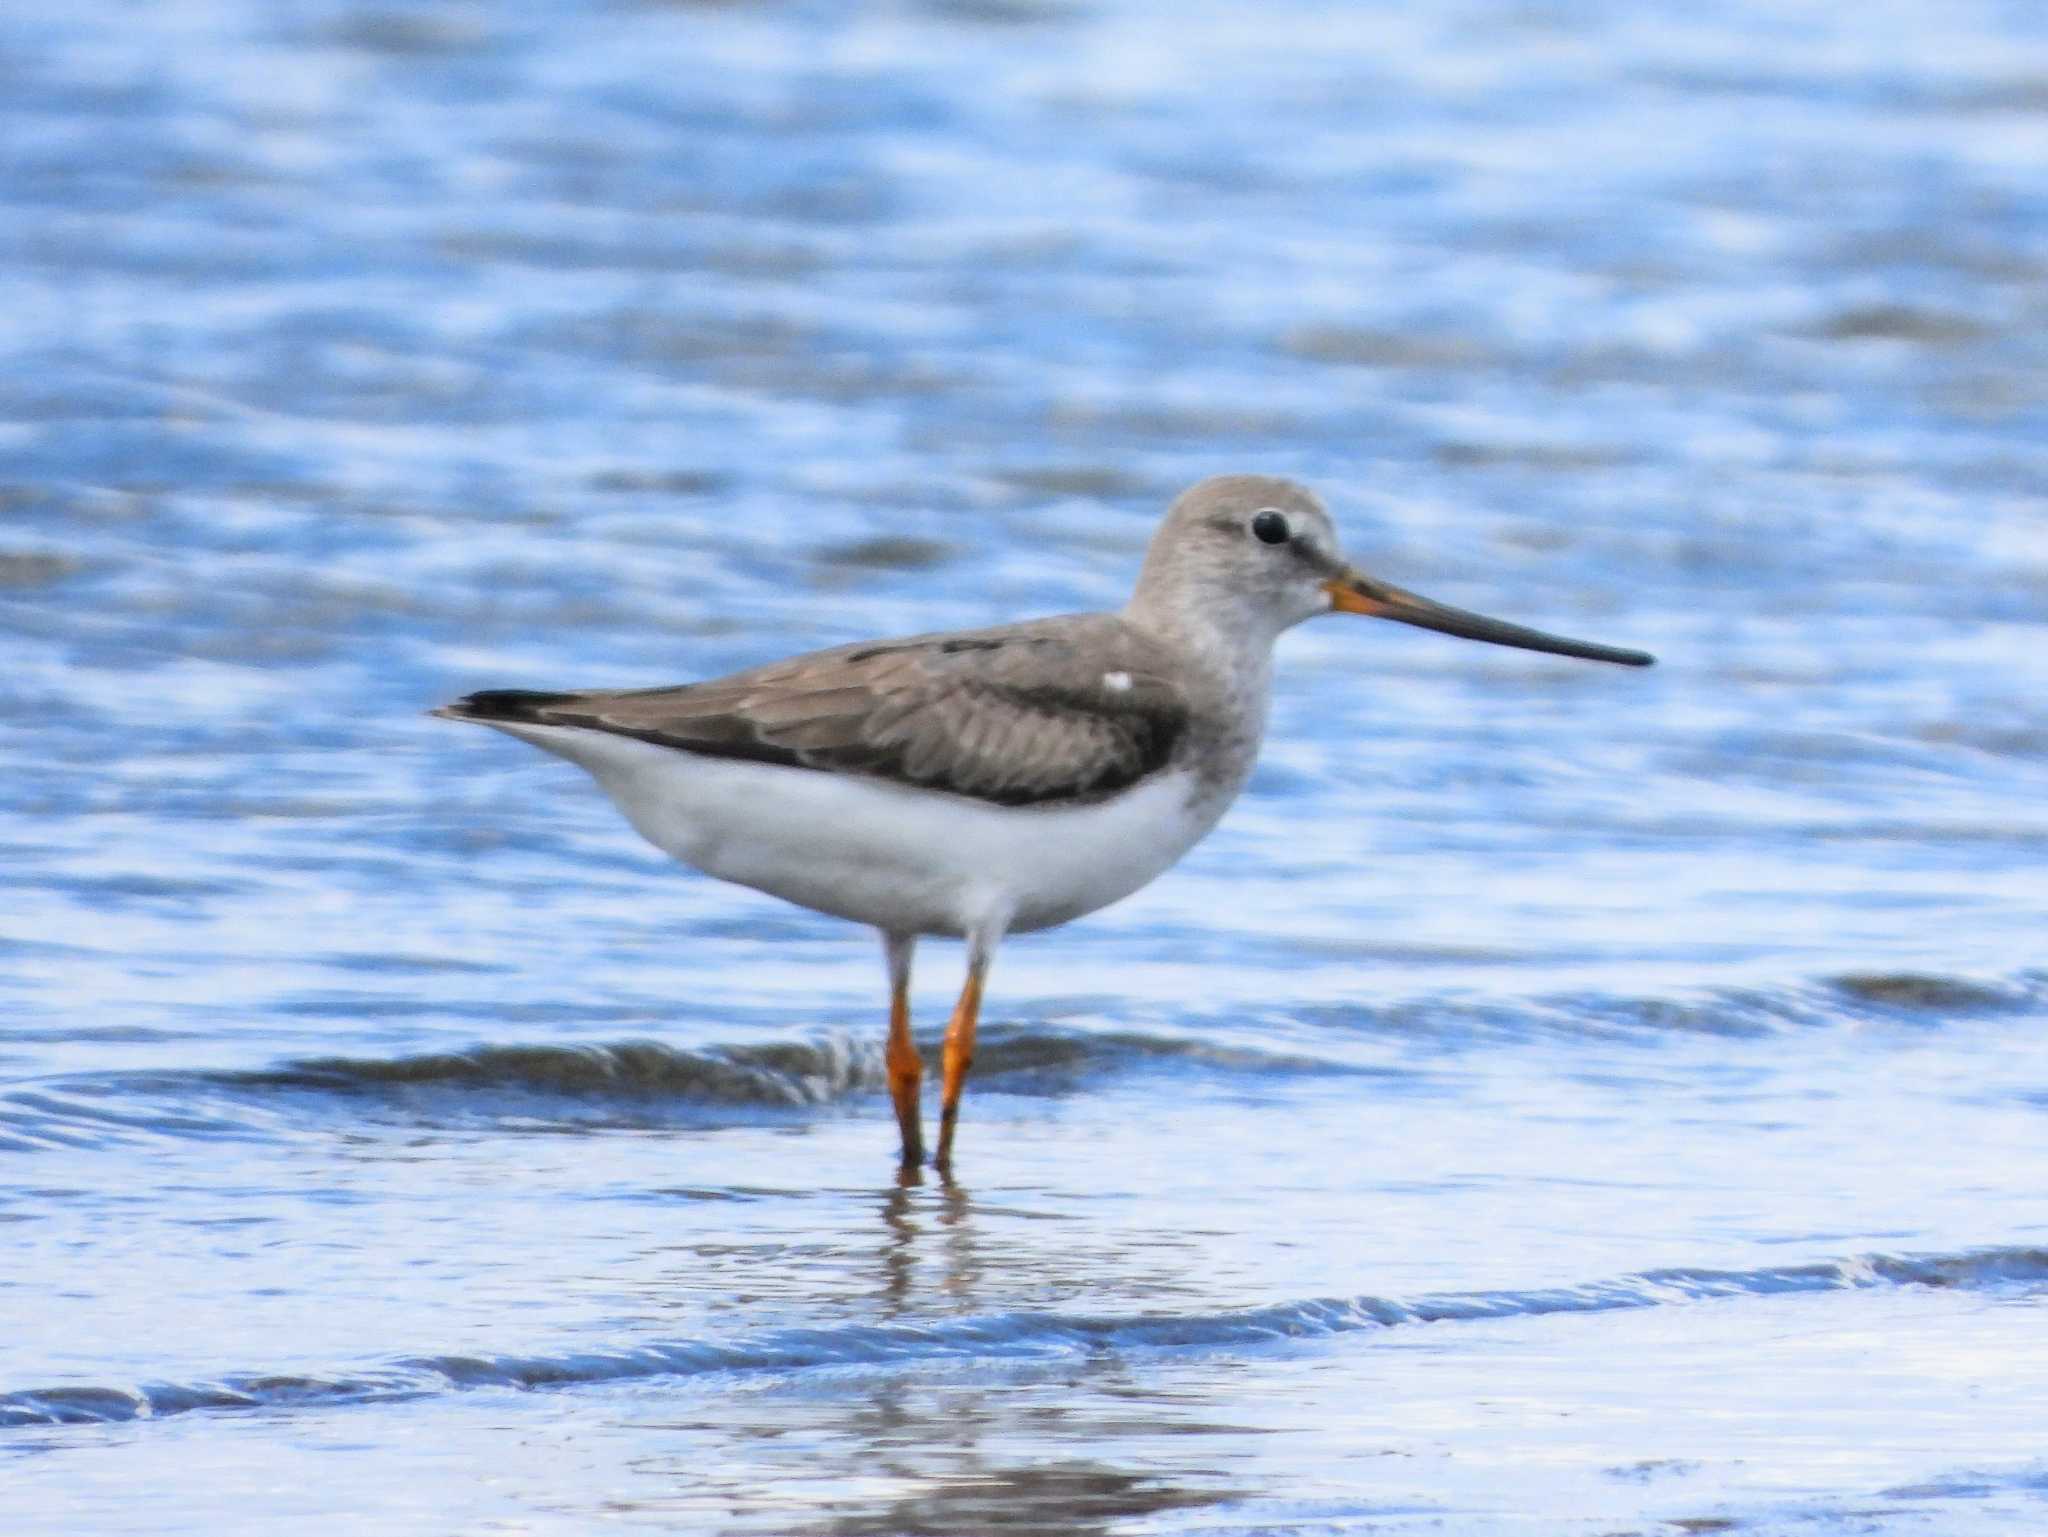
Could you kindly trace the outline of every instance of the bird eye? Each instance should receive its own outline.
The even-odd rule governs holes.
[[[1285,544],[1291,536],[1290,526],[1285,516],[1277,510],[1267,509],[1256,514],[1251,523],[1251,530],[1255,537],[1269,545]]]

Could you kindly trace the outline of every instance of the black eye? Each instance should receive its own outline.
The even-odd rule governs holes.
[[[1251,530],[1255,537],[1269,545],[1285,544],[1291,536],[1290,526],[1285,516],[1277,510],[1266,509],[1256,514],[1251,523]]]

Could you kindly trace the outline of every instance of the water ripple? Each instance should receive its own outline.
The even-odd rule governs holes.
[[[1125,1316],[1049,1311],[1014,1311],[918,1324],[857,1324],[783,1329],[751,1339],[656,1341],[614,1349],[549,1355],[403,1357],[365,1370],[330,1376],[240,1372],[196,1383],[57,1387],[0,1393],[0,1427],[83,1424],[158,1418],[201,1410],[238,1410],[385,1403],[475,1388],[545,1389],[646,1379],[884,1367],[944,1360],[1016,1361],[1135,1351],[1226,1352],[1297,1340],[1413,1326],[1657,1308],[1721,1300],[1905,1287],[1995,1291],[2048,1285],[2048,1248],[1992,1247],[1936,1255],[1871,1255],[1755,1269],[1666,1268],[1568,1287],[1425,1295],[1403,1301],[1370,1295],[1310,1299],[1242,1310]]]
[[[58,1151],[155,1139],[262,1139],[322,1121],[291,1109],[291,1095],[370,1105],[409,1124],[496,1122],[525,1129],[676,1126],[818,1109],[881,1094],[888,1084],[879,1042],[872,1036],[829,1033],[811,1039],[684,1048],[648,1040],[590,1043],[487,1042],[461,1050],[386,1057],[306,1057],[255,1069],[158,1071],[52,1077],[0,1093],[0,1152]],[[1333,1004],[1299,1007],[1282,1015],[1239,1009],[1210,1018],[1183,1009],[1173,1032],[1050,1023],[990,1024],[981,1033],[974,1084],[979,1092],[1060,1098],[1136,1074],[1193,1075],[1236,1084],[1313,1079],[1369,1079],[1424,1090],[1441,1079],[1444,1058],[1522,1049],[1558,1041],[1638,1051],[1690,1038],[1755,1039],[1871,1026],[1960,1027],[1979,1017],[2048,1013],[2048,977],[2031,971],[2003,978],[1873,970],[1774,987],[1633,998],[1604,994],[1511,1000],[1422,999],[1386,1005]],[[16,1040],[105,1043],[105,1034],[90,1025],[69,1033],[19,1031]],[[325,1012],[376,1017],[379,1010],[358,999]],[[175,1032],[130,1032],[119,1039],[175,1043]],[[928,1069],[936,1071],[939,1041],[922,1042]]]

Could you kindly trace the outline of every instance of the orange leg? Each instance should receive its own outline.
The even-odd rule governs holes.
[[[949,1023],[943,1048],[943,1093],[937,1164],[942,1171],[949,1170],[957,1117],[965,1080],[973,1062],[978,1018],[982,1001],[987,958],[978,948],[970,956],[967,980]]]
[[[923,1064],[911,1036],[909,999],[910,961],[915,939],[890,935],[886,939],[891,983],[891,1010],[886,1062],[891,1092],[900,1131],[902,1165],[913,1168],[921,1164],[924,1156],[920,1100]]]

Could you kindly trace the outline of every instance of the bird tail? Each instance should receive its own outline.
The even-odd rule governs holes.
[[[542,712],[549,707],[572,700],[575,696],[569,693],[512,689],[497,689],[477,692],[428,712],[437,717],[486,723],[513,723],[548,724]]]

